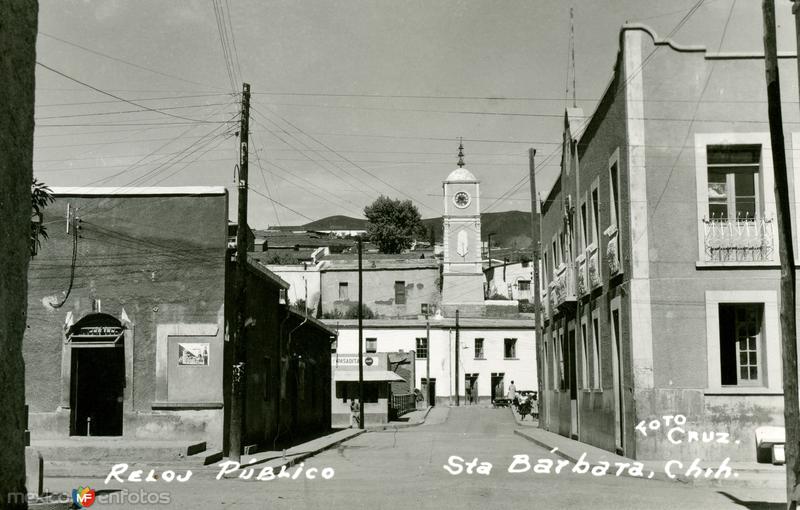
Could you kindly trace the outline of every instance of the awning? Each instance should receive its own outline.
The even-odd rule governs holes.
[[[363,370],[363,381],[406,381],[395,372],[385,370]],[[335,370],[335,381],[353,381],[357,382],[359,379],[359,374],[358,370]]]

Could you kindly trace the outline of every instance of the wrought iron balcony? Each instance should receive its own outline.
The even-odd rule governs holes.
[[[578,296],[582,296],[588,293],[590,289],[588,282],[588,272],[586,260],[586,254],[581,254],[576,258],[577,274],[577,292]]]
[[[621,267],[619,253],[619,230],[615,227],[611,227],[605,232],[608,237],[606,248],[606,259],[609,270],[609,277],[613,277],[621,272]]]
[[[577,298],[577,289],[576,272],[574,263],[562,264],[555,272],[553,281],[550,283],[549,292],[551,296],[551,303],[554,308],[561,306],[567,303],[574,303]]]
[[[596,245],[591,245],[587,251],[587,271],[589,287],[592,290],[603,285],[600,275],[600,271],[598,251]]]
[[[762,218],[713,218],[709,220],[704,218],[701,223],[704,230],[704,249],[706,262],[762,262],[774,260],[773,220]]]

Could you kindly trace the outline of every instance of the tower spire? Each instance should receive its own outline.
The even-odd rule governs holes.
[[[463,140],[460,136],[460,141],[458,157],[458,166],[459,168],[463,168],[465,164],[464,161],[463,144]]]

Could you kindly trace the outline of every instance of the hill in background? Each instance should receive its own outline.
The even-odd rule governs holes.
[[[481,226],[482,240],[487,241],[489,233],[494,233],[492,238],[493,246],[498,246],[521,249],[527,248],[531,242],[531,217],[529,212],[515,211],[485,213],[481,214]],[[317,220],[306,224],[299,227],[308,230],[327,230],[331,229],[354,230],[366,228],[367,220],[362,218],[357,218],[341,215],[336,215]],[[434,229],[437,242],[442,241],[442,217],[436,217],[421,220],[427,231]]]

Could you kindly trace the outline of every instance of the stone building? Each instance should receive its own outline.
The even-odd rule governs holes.
[[[223,187],[186,187],[182,188],[55,188],[55,202],[47,208],[43,220],[49,235],[31,264],[29,275],[28,325],[24,346],[27,401],[30,411],[30,428],[33,441],[95,436],[154,441],[205,442],[209,449],[223,451],[227,446],[233,353],[228,338],[235,311],[231,287],[234,267],[228,241],[228,199]],[[329,393],[329,347],[333,331],[282,304],[288,284],[251,260],[245,313],[249,324],[247,335],[245,444],[268,445],[277,436],[289,437],[298,431],[328,430],[331,411],[318,396]],[[319,406],[304,405],[304,394]]]
[[[766,97],[763,54],[717,53],[660,39],[646,26],[635,24],[620,29],[620,48],[611,81],[590,118],[571,108],[565,114],[561,174],[544,201],[542,229],[545,332],[543,339],[543,421],[547,429],[636,459],[689,459],[749,461],[756,460],[755,431],[760,427],[784,424],[779,323],[779,270],[772,159],[766,101],[752,100]],[[686,430],[730,433],[730,444],[669,440],[664,432],[644,435],[635,429],[638,423],[678,414],[687,416]],[[797,104],[786,103],[783,108],[790,168],[800,166]],[[780,58],[784,98],[797,98],[795,58]],[[790,171],[793,216],[800,196],[800,181]]]

